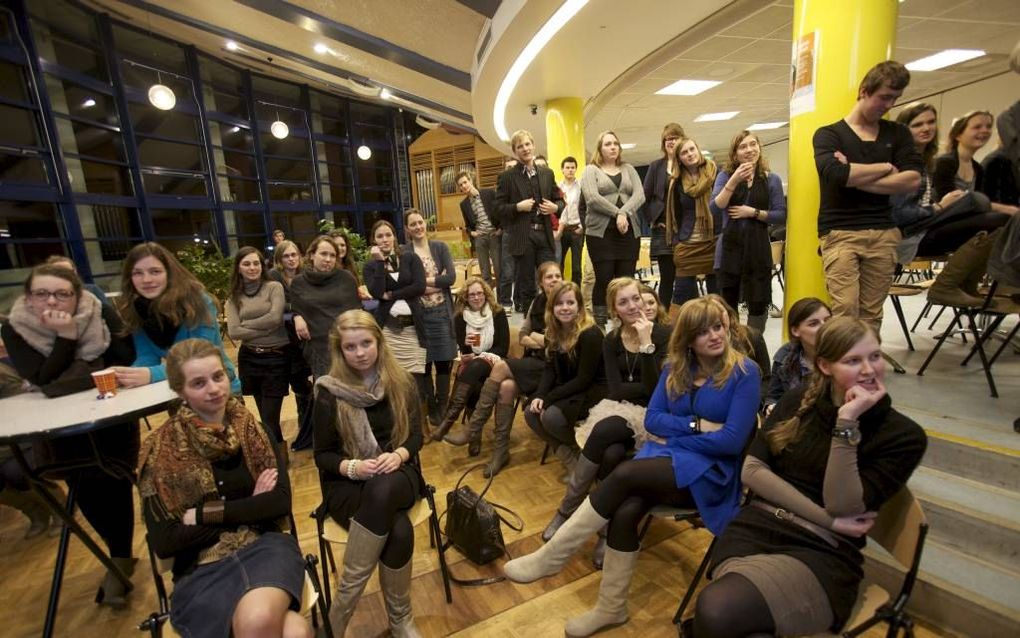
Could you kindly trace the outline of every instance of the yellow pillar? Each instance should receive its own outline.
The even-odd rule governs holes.
[[[564,157],[573,156],[577,161],[577,179],[585,166],[583,100],[576,97],[553,98],[546,102],[546,135],[547,143],[546,156],[558,182],[563,180],[560,164]],[[571,259],[565,254],[563,278],[568,281],[571,277]]]
[[[834,2],[830,0],[795,0],[793,30],[794,91],[791,99],[788,192],[788,222],[785,265],[786,281],[784,304],[787,310],[798,299],[811,296],[827,299],[821,260],[818,253],[817,221],[820,197],[819,180],[815,166],[812,139],[816,129],[847,116],[857,99],[859,83],[869,69],[876,64],[892,57],[898,8],[898,0],[859,0]]]

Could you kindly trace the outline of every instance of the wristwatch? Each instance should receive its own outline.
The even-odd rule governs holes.
[[[643,346],[639,346],[638,351],[641,354],[654,354],[656,350],[656,347],[654,343],[650,343]]]
[[[835,440],[841,440],[846,442],[852,446],[857,446],[860,442],[862,437],[859,428],[845,428],[835,427],[832,432],[832,438]]]

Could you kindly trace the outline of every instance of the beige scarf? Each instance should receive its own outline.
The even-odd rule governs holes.
[[[695,200],[695,224],[692,234],[696,234],[699,229],[704,229],[705,235],[709,238],[714,236],[714,223],[709,207],[709,199],[716,176],[717,168],[714,162],[707,159],[705,163],[699,169],[697,175],[692,175],[684,168],[680,166],[680,177],[682,185],[684,191]],[[680,203],[675,201],[674,193],[676,177],[671,177],[667,189],[666,214],[666,236],[667,244],[672,245],[673,236],[677,229],[674,228],[675,208]]]
[[[386,392],[380,383],[367,391],[347,384],[332,376],[324,375],[316,379],[315,386],[326,390],[336,398],[338,417],[336,426],[344,446],[344,456],[354,459],[375,458],[381,454],[382,450],[372,431],[365,409],[383,400]]]
[[[111,337],[109,329],[102,317],[102,304],[92,293],[82,290],[73,319],[78,331],[78,335],[75,358],[88,362],[96,360],[109,348]],[[29,306],[24,296],[20,296],[15,302],[9,317],[9,324],[34,350],[47,357],[51,354],[57,337],[56,332],[44,326]]]

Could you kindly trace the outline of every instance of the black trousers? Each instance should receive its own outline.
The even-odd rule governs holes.
[[[527,309],[537,294],[536,271],[538,265],[547,261],[554,261],[555,255],[553,247],[549,242],[544,229],[538,230],[529,228],[523,254],[518,256],[514,256],[515,270],[515,298],[520,291],[519,299],[521,306]]]

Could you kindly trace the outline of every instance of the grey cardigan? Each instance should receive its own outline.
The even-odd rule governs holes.
[[[454,262],[448,246],[445,242],[436,240],[427,240],[432,259],[437,269],[434,288],[441,288],[445,300],[444,304],[449,320],[451,335],[455,335],[454,316],[454,307],[451,289],[456,280],[456,271]],[[405,253],[414,253],[413,244],[409,242],[402,246]]]
[[[632,165],[624,163],[621,167],[622,180],[619,189],[602,169],[594,165],[587,165],[581,177],[581,188],[587,207],[587,214],[584,234],[603,238],[610,223],[615,224],[616,214],[623,213],[627,215],[630,228],[628,233],[640,238],[640,224],[638,212],[646,200],[641,179]],[[618,207],[615,203],[619,197],[623,203]]]

